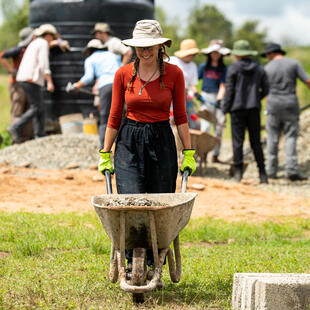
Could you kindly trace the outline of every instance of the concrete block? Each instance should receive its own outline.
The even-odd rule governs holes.
[[[238,273],[234,274],[232,301],[232,309],[235,310],[310,310],[310,274],[297,274],[263,273]]]

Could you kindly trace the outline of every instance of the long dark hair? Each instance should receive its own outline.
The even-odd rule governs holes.
[[[206,55],[208,56],[207,57],[206,64],[204,69],[205,71],[207,70],[212,66],[212,62],[211,53],[210,53]],[[218,61],[218,66],[217,66],[220,71],[223,71],[226,66],[223,61],[223,56],[222,54]]]
[[[164,71],[164,60],[166,57],[169,61],[169,57],[167,53],[166,54],[165,46],[163,45],[159,48],[158,53],[158,62],[160,74],[160,80],[159,78],[160,86],[161,88],[165,88],[165,87],[162,81],[162,78],[165,72]],[[134,61],[133,70],[131,80],[128,82],[127,87],[128,92],[137,75],[137,73],[139,65],[139,61],[140,61],[138,57],[136,57]]]

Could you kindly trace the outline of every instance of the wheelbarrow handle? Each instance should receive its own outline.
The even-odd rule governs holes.
[[[190,169],[189,168],[185,168],[182,175],[181,188],[181,193],[185,193],[187,188],[188,177],[190,173]]]
[[[107,194],[112,194],[112,187],[111,174],[109,170],[107,168],[105,171],[104,169],[104,173],[106,180],[106,186]]]

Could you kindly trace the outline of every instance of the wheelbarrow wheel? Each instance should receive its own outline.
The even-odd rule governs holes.
[[[146,249],[142,248],[135,248],[133,251],[133,257],[132,272],[131,281],[132,285],[141,286],[145,284],[146,282]],[[136,303],[143,303],[145,299],[145,293],[133,293],[133,302]]]

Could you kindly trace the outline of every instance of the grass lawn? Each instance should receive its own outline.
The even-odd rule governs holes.
[[[95,213],[85,215],[63,214],[0,213],[0,309],[134,309],[131,295],[120,290],[119,283],[111,284],[108,278],[110,243]],[[211,219],[192,220],[181,234],[181,250],[183,271],[181,281],[177,284],[172,284],[166,266],[164,266],[163,280],[166,284],[165,290],[147,293],[147,302],[138,309],[230,309],[233,275],[237,272],[257,272],[310,273],[310,242],[309,238],[310,220],[300,219],[284,219],[278,223],[265,222],[260,224],[232,223]]]

